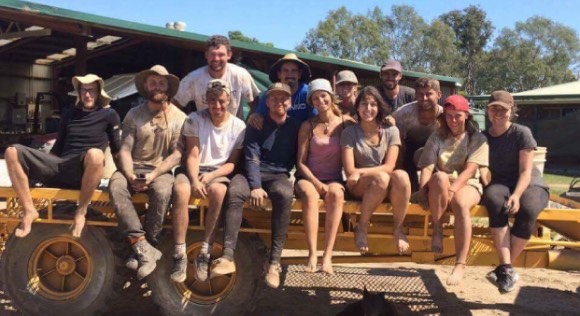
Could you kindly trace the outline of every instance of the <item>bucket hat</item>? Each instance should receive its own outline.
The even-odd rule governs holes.
[[[178,90],[180,81],[178,77],[169,73],[165,67],[161,65],[155,65],[149,69],[139,72],[135,77],[135,85],[140,95],[145,96],[146,94],[144,84],[148,76],[153,74],[163,76],[168,79],[168,89],[167,94],[170,101],[174,97]]]
[[[72,84],[77,95],[77,99],[76,100],[75,105],[78,105],[81,101],[81,97],[79,94],[79,89],[81,84],[88,84],[96,82],[98,83],[100,92],[99,105],[104,108],[108,107],[111,100],[111,98],[106,92],[104,88],[104,83],[103,79],[98,76],[94,74],[88,74],[84,76],[76,76],[72,78]]]
[[[492,92],[488,101],[487,107],[493,106],[494,105],[498,105],[504,108],[509,110],[513,108],[514,104],[514,100],[512,96],[509,92],[501,90],[497,90],[497,91]]]
[[[316,79],[312,81],[308,84],[307,102],[312,105],[311,99],[314,92],[319,91],[325,91],[331,95],[332,97],[334,94],[331,85],[329,81],[325,79]]]
[[[304,82],[308,81],[311,76],[311,72],[309,66],[305,62],[298,58],[295,53],[288,53],[278,60],[271,66],[269,74],[269,78],[271,82],[275,82],[279,81],[278,77],[278,73],[283,63],[290,61],[296,63],[301,70],[303,72],[299,81]]]

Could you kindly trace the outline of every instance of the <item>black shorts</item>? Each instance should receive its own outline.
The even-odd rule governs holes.
[[[71,155],[64,157],[60,157],[21,145],[17,144],[12,146],[17,149],[18,157],[24,171],[29,176],[29,183],[39,182],[48,187],[64,188],[69,189],[79,189],[81,185],[83,172],[83,163],[86,152],[78,155]]]

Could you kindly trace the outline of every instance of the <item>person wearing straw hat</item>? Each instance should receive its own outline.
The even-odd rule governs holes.
[[[293,201],[293,187],[289,175],[295,164],[298,131],[300,124],[297,120],[287,115],[290,104],[291,91],[289,86],[283,83],[278,82],[269,86],[266,92],[266,99],[269,111],[264,120],[262,129],[257,129],[251,126],[247,126],[246,130],[244,150],[245,164],[245,173],[239,173],[232,178],[224,203],[224,213],[225,223],[223,256],[215,260],[211,269],[211,275],[223,275],[235,272],[234,253],[243,216],[243,206],[247,199],[254,208],[262,208],[266,198],[269,198],[272,204],[272,245],[270,252],[269,264],[265,277],[266,284],[270,287],[277,288],[280,283],[280,261],[290,221],[290,214]]]
[[[311,76],[311,72],[309,66],[305,62],[298,58],[295,53],[289,53],[278,60],[271,66],[268,79],[272,82],[280,82],[289,86],[292,94],[291,99],[291,107],[288,112],[288,115],[301,122],[317,114],[316,110],[307,101],[308,87],[307,83]],[[268,108],[266,102],[267,98],[265,94],[261,96],[256,112],[250,115],[248,119],[248,124],[256,128],[261,129],[263,124],[264,117],[268,115]]]
[[[15,231],[15,237],[25,237],[31,232],[31,224],[40,216],[35,208],[29,190],[30,180],[42,182],[46,186],[52,187],[80,189],[80,196],[71,231],[73,237],[80,237],[85,224],[85,218],[92,194],[97,187],[102,177],[104,164],[104,151],[108,145],[115,156],[120,150],[120,119],[118,113],[109,107],[110,98],[104,90],[104,81],[93,73],[85,76],[77,76],[72,79],[72,83],[77,94],[77,100],[74,108],[65,113],[61,120],[58,135],[50,154],[21,145],[13,145],[6,148],[5,157],[12,185],[18,196],[24,212],[21,224]]]
[[[174,179],[171,170],[179,164],[182,156],[182,150],[178,143],[186,116],[183,112],[170,102],[179,87],[179,79],[170,73],[162,65],[156,65],[149,69],[142,71],[135,76],[135,85],[140,95],[144,97],[145,101],[128,112],[122,124],[122,140],[119,155],[119,169],[112,176],[109,183],[110,196],[119,222],[119,228],[123,237],[127,238],[138,260],[130,260],[126,263],[129,268],[137,268],[137,279],[143,279],[155,269],[157,260],[161,259],[161,252],[149,243],[156,243],[171,196]],[[130,197],[137,192],[145,192],[149,197],[148,208],[144,228]]]
[[[192,99],[198,112],[209,107],[206,98],[206,89],[208,82],[214,79],[221,79],[227,82],[231,89],[231,100],[228,111],[244,121],[242,99],[251,104],[255,104],[260,92],[251,75],[246,69],[234,64],[228,62],[232,56],[232,52],[229,40],[226,36],[214,35],[207,39],[205,56],[208,65],[199,68],[191,72],[182,79],[178,91],[173,100],[173,103],[184,109]]]

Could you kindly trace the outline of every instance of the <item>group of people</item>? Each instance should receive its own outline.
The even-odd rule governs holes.
[[[488,209],[491,233],[501,264],[486,276],[503,292],[510,291],[519,277],[512,266],[530,238],[538,215],[548,202],[548,191],[532,162],[533,152],[537,145],[529,129],[512,122],[517,107],[508,91],[494,91],[486,107],[491,126],[481,133],[470,112],[468,100],[459,95],[451,95],[439,104],[442,95],[439,82],[432,78],[418,78],[413,89],[399,84],[403,74],[400,62],[389,60],[380,69],[381,85],[360,87],[353,71],[344,70],[336,74],[335,89],[328,79],[312,79],[309,66],[291,52],[273,64],[269,74],[272,84],[261,95],[248,70],[228,62],[233,54],[227,37],[216,35],[208,38],[205,55],[208,64],[192,72],[180,80],[159,64],[137,74],[134,83],[145,101],[128,112],[121,125],[119,116],[108,105],[110,99],[103,88],[103,80],[96,75],[76,76],[72,81],[78,96],[76,106],[63,117],[57,140],[50,155],[18,144],[7,148],[5,155],[10,177],[25,212],[22,221],[14,234],[24,238],[39,215],[32,202],[29,190],[29,179],[38,180],[49,186],[80,189],[80,196],[71,231],[73,237],[81,236],[90,199],[103,173],[104,149],[109,145],[117,167],[109,182],[110,195],[121,231],[135,253],[125,264],[142,280],[153,271],[163,255],[156,247],[166,212],[171,207],[174,242],[172,281],[184,282],[188,266],[186,236],[189,219],[188,204],[192,196],[208,200],[203,243],[194,263],[196,280],[204,281],[213,276],[236,272],[235,253],[245,203],[260,208],[268,198],[272,206],[272,237],[265,283],[274,289],[280,285],[280,259],[290,221],[290,213],[294,195],[301,199],[309,258],[304,271],[318,272],[317,242],[319,223],[319,199],[324,200],[326,213],[324,226],[325,242],[320,271],[333,274],[332,253],[346,198],[362,200],[353,241],[362,254],[369,251],[368,228],[373,212],[386,199],[392,204],[395,246],[400,254],[410,251],[403,225],[409,201],[417,202],[432,212],[432,251],[443,253],[443,214],[450,209],[454,215],[456,264],[447,282],[451,286],[459,283],[465,270],[471,238],[470,209],[481,201]],[[130,197],[137,192],[147,192],[149,202],[145,222],[141,222]],[[223,255],[212,259],[212,249],[221,217],[224,225]],[[251,113],[245,121],[241,99],[251,104]],[[192,107],[196,110],[187,115],[180,108]],[[509,216],[515,217],[513,227],[508,226]],[[295,168],[295,182],[289,177]]]

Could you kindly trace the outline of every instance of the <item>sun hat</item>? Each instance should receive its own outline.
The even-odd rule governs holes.
[[[285,93],[289,95],[287,96],[291,96],[292,95],[290,87],[287,84],[279,82],[275,82],[269,86],[266,92],[266,96],[275,91],[280,91]]]
[[[399,61],[393,60],[388,60],[381,66],[380,71],[383,72],[389,70],[394,70],[400,73],[404,72],[403,71],[402,67]]]
[[[299,59],[295,53],[288,53],[278,60],[271,66],[269,74],[269,78],[271,82],[275,82],[279,81],[278,73],[283,63],[288,62],[295,62],[302,71],[301,79],[298,81],[305,82],[311,77],[311,72],[309,66],[303,61]]]
[[[331,85],[329,81],[325,79],[316,79],[312,81],[308,84],[307,102],[312,105],[311,99],[314,92],[319,91],[325,91],[331,95],[331,96],[334,94]]]
[[[147,95],[144,84],[148,76],[153,74],[163,76],[168,79],[168,89],[167,94],[170,100],[174,97],[178,90],[180,81],[179,78],[169,73],[165,67],[161,65],[155,65],[149,69],[139,72],[135,77],[135,86],[139,93],[143,96]]]
[[[231,90],[229,85],[225,80],[221,79],[213,79],[208,82],[206,92],[212,91],[213,90],[226,92],[229,95],[231,95]]]
[[[443,105],[445,111],[446,110],[451,110],[469,112],[469,101],[464,97],[460,95],[455,94],[450,96],[446,98]]]
[[[353,71],[347,70],[343,70],[339,72],[338,73],[336,77],[336,83],[337,85],[341,83],[346,82],[357,84],[358,84],[358,80],[356,76]]]
[[[509,92],[501,90],[497,90],[497,91],[492,92],[488,101],[487,107],[489,107],[494,105],[498,105],[508,110],[513,108],[514,104],[514,100],[512,96]]]
[[[103,79],[98,76],[94,74],[88,74],[84,76],[76,76],[72,78],[72,84],[76,93],[77,93],[77,98],[75,104],[76,106],[81,102],[81,97],[79,94],[80,85],[84,84],[88,84],[92,83],[97,82],[99,87],[100,93],[100,106],[104,108],[108,107],[111,100],[111,98],[106,92],[104,88],[104,83]]]

